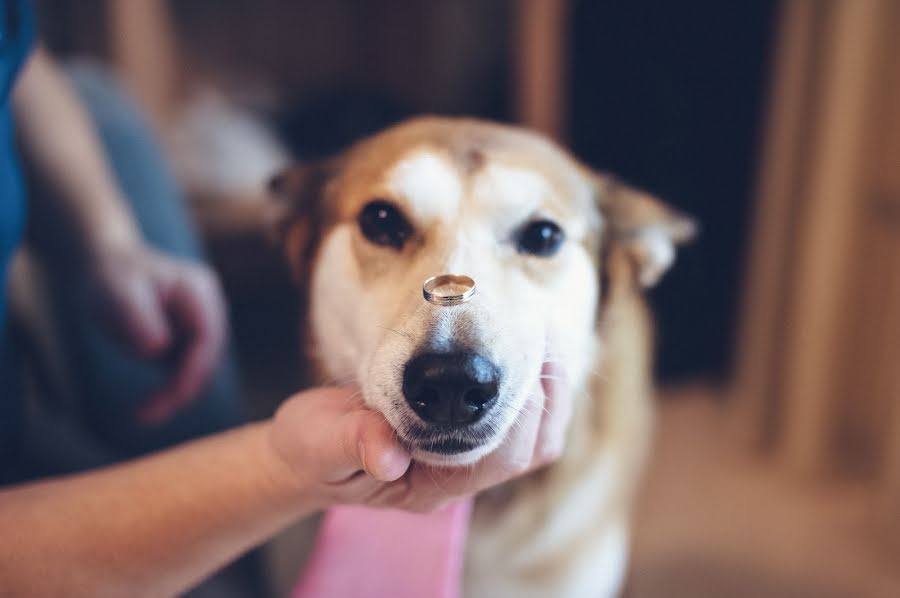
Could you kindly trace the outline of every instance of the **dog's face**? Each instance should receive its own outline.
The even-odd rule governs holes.
[[[313,351],[325,382],[356,382],[369,406],[382,412],[418,461],[445,464],[469,464],[498,447],[523,409],[539,408],[543,377],[565,375],[568,388],[580,388],[593,366],[598,345],[595,327],[601,283],[601,252],[616,243],[633,258],[632,280],[651,284],[671,262],[673,242],[690,235],[689,223],[654,200],[588,171],[550,142],[523,130],[471,120],[419,119],[394,127],[359,144],[326,165],[295,169],[276,179],[274,189],[294,199],[287,223],[286,250],[309,293],[309,322]],[[469,302],[450,307],[423,301],[423,281],[443,273],[465,274],[475,280],[477,290]]]

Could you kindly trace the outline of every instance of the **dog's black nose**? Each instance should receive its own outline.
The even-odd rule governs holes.
[[[405,368],[403,383],[403,393],[410,406],[424,421],[435,424],[458,426],[475,422],[491,407],[498,393],[499,375],[498,368],[482,355],[467,353],[420,354],[408,362]]]

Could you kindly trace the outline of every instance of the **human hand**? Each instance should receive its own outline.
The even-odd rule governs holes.
[[[223,348],[226,334],[226,310],[219,284],[213,273],[205,265],[174,259],[162,254],[137,241],[111,243],[97,250],[89,263],[90,285],[111,326],[136,354],[147,359],[158,359],[171,356],[176,362],[174,373],[164,386],[149,397],[137,414],[139,421],[150,424],[162,422],[198,395],[213,371]]]
[[[286,401],[277,412],[270,429],[270,439],[280,475],[287,477],[299,493],[321,508],[337,504],[361,504],[402,509],[415,512],[429,512],[456,499],[472,495],[553,462],[562,452],[571,409],[562,376],[554,371],[555,377],[543,379],[541,388],[531,395],[519,421],[499,448],[474,465],[456,468],[431,466],[412,461],[410,455],[399,443],[393,430],[381,414],[368,409],[352,390],[332,388],[315,389],[298,394]]]

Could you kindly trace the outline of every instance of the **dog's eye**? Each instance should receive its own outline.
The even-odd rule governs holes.
[[[376,245],[387,246],[401,250],[405,242],[412,234],[412,229],[405,217],[393,204],[382,200],[375,200],[365,205],[358,218],[360,230],[367,239]]]
[[[526,224],[518,233],[516,240],[519,252],[541,256],[550,256],[556,253],[565,238],[564,231],[555,223],[548,220],[538,220]]]

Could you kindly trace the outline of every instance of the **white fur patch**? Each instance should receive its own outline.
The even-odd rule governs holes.
[[[531,169],[511,166],[500,163],[491,163],[475,176],[472,185],[472,205],[481,219],[486,222],[501,221],[516,225],[536,214],[559,218],[560,214],[548,213],[548,208],[554,204],[556,193],[550,182],[541,174]],[[589,222],[583,218],[569,218],[564,222],[560,221],[569,239],[579,239],[585,236]],[[587,188],[570,190],[574,194],[587,193]],[[576,202],[580,205],[585,204],[587,200],[582,198]]]
[[[543,176],[531,170],[493,163],[486,166],[475,178],[472,191],[475,205],[493,218],[499,215],[514,221],[523,219],[541,206],[543,201],[550,192],[550,186]]]
[[[640,274],[640,282],[646,287],[654,285],[670,267],[674,261],[675,255],[674,245],[670,234],[664,229],[657,227],[649,227],[639,233],[638,237],[634,242],[637,246],[637,252],[639,257],[641,269]]]
[[[345,383],[352,380],[361,359],[365,357],[364,348],[372,343],[373,331],[361,327],[359,320],[344,316],[358,311],[358,305],[351,299],[358,295],[360,276],[357,263],[352,254],[350,240],[352,229],[342,225],[333,231],[323,241],[311,284],[315,292],[310,308],[310,318],[318,357],[332,382]]]
[[[433,151],[421,149],[412,152],[395,165],[386,175],[387,186],[390,191],[406,201],[413,215],[426,222],[438,219],[446,219],[458,212],[463,194],[463,185],[460,175],[448,159]]]

